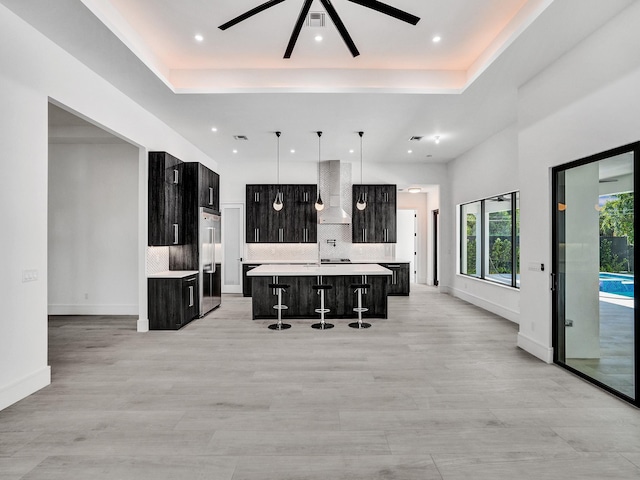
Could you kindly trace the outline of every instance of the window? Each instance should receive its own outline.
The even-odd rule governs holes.
[[[480,277],[481,273],[480,254],[478,247],[481,243],[480,239],[481,231],[481,201],[468,204],[461,206],[462,229],[461,232],[462,239],[461,244],[461,273],[472,276]]]
[[[460,207],[461,229],[460,249],[461,253],[460,262],[460,273],[514,287],[519,287],[519,192],[513,192],[462,205]]]

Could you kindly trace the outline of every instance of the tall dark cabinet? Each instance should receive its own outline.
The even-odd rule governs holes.
[[[260,184],[258,185],[246,185],[246,243],[315,243],[317,239],[317,214],[314,206],[317,189],[317,185],[288,185]],[[274,210],[272,206],[278,191],[282,192],[283,209],[279,211]]]
[[[148,246],[163,246],[180,245],[185,244],[183,206],[183,177],[181,169],[183,162],[166,152],[149,152],[148,204],[149,208],[148,221]]]
[[[182,198],[184,226],[183,242],[182,246],[170,249],[170,270],[199,270],[199,250],[198,228],[200,215],[199,210],[201,206],[207,208],[219,214],[219,175],[198,162],[186,162],[178,166],[182,178],[183,190],[183,200]]]
[[[372,185],[354,184],[352,188],[353,207],[352,212],[352,243],[397,243],[397,221],[396,217],[397,199],[397,190],[396,185],[385,184],[379,185]],[[366,208],[361,211],[356,208],[356,201],[362,193],[367,204]]]

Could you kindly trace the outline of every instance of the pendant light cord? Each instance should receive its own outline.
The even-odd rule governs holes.
[[[280,167],[279,169],[280,150],[280,137],[281,133],[280,131],[276,131],[277,141],[277,182],[278,186],[280,185],[279,176]]]
[[[318,189],[318,198],[320,198],[320,172],[321,152],[321,141],[322,131],[318,131],[317,133],[318,137],[318,162],[317,169]]]
[[[360,148],[361,166],[361,185],[363,182],[363,136],[364,132],[360,131],[358,133],[360,137]]]

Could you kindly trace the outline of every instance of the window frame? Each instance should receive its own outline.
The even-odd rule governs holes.
[[[489,282],[493,284],[516,289],[520,289],[519,274],[520,259],[518,254],[519,240],[520,233],[518,228],[520,213],[520,192],[517,190],[509,192],[459,204],[458,209],[460,219],[458,245],[459,245],[458,268],[458,274],[468,277]],[[486,265],[489,254],[489,228],[486,219],[486,202],[505,196],[510,197],[511,232],[510,236],[511,246],[511,280],[509,283],[490,278]],[[465,246],[468,239],[466,234],[467,226],[467,220],[464,207],[476,203],[480,204],[480,213],[476,225],[476,230],[480,228],[479,243],[476,239],[476,256],[480,255],[480,274],[470,274],[462,271],[464,263],[463,256],[467,251]]]

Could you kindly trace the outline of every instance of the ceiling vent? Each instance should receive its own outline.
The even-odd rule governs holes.
[[[306,26],[313,27],[325,27],[325,12],[310,12],[307,18],[306,22]]]
[[[234,135],[234,139],[237,140],[244,141],[248,141],[248,137],[244,135]]]
[[[413,136],[408,140],[413,141],[421,141],[423,138],[423,136]]]

